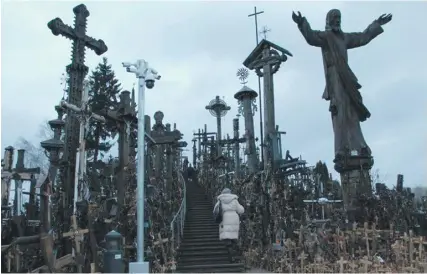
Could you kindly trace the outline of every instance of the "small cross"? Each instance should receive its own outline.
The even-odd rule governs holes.
[[[340,261],[339,259],[337,262],[340,266],[340,273],[344,273],[344,265],[349,262],[345,260],[344,261],[343,257],[340,257]]]
[[[261,35],[263,35],[263,39],[267,39],[267,32],[270,32],[271,30],[272,29],[268,29],[265,25],[262,30],[260,32]]]

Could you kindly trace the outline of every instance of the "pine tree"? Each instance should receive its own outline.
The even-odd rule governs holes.
[[[117,98],[121,90],[121,86],[113,70],[106,57],[103,57],[102,62],[98,64],[98,65],[89,78],[91,89],[89,92],[89,101],[88,103],[94,113],[99,113],[106,109],[111,110],[116,109],[118,102]],[[109,141],[116,126],[114,122],[109,121],[105,124],[92,120],[91,122],[89,131],[87,137],[87,148],[89,157],[92,157],[93,162],[95,162],[107,152],[108,152],[112,145]]]

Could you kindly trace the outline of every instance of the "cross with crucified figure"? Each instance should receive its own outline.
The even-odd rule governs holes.
[[[86,135],[89,129],[90,121],[92,119],[102,122],[106,121],[104,117],[91,112],[91,111],[88,105],[88,98],[89,94],[90,86],[88,81],[84,81],[83,95],[82,98],[81,107],[76,106],[72,104],[68,103],[64,100],[60,101],[60,105],[66,109],[71,111],[77,114],[80,123],[79,140],[80,145],[77,152],[76,161],[76,174],[74,188],[73,215],[77,214],[76,213],[76,204],[77,200],[82,199],[87,199],[89,192],[88,186],[85,181],[86,173],[86,153],[85,149],[86,141]]]

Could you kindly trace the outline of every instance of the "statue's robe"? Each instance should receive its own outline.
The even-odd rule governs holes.
[[[363,32],[349,33],[339,32],[337,33],[329,30],[323,31],[316,31],[312,30],[307,20],[304,17],[302,22],[298,27],[309,45],[321,48],[322,52],[326,82],[326,86],[322,97],[326,100],[330,101],[330,110],[332,118],[335,141],[335,155],[345,155],[349,152],[356,150],[358,155],[365,154],[371,155],[371,151],[366,143],[361,130],[360,123],[370,117],[370,113],[363,103],[359,90],[361,86],[348,64],[348,59],[347,50],[350,49],[364,46],[377,36],[383,32],[381,25],[375,21]]]

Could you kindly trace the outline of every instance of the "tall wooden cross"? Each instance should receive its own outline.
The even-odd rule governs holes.
[[[69,76],[69,86],[67,103],[75,106],[79,106],[82,100],[83,86],[83,81],[88,71],[88,67],[84,65],[86,47],[94,51],[98,55],[105,53],[108,49],[103,40],[97,40],[87,35],[86,36],[87,20],[90,14],[85,5],[81,4],[73,8],[73,13],[75,14],[74,27],[64,24],[60,18],[56,18],[50,21],[47,25],[55,36],[61,35],[73,41],[72,46],[72,55],[71,64],[66,67],[67,72]],[[68,209],[72,204],[74,197],[73,185],[75,181],[76,159],[76,151],[79,145],[79,139],[76,133],[79,129],[79,121],[72,115],[72,109],[67,109],[67,121],[65,129],[65,147],[62,159],[66,165],[60,169],[65,193],[63,203],[65,207],[63,218],[65,226],[69,225],[69,217],[71,214]],[[64,250],[70,249],[67,245]]]

